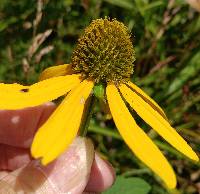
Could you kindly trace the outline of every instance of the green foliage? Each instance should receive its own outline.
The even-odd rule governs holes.
[[[199,76],[200,68],[200,54],[199,49],[196,54],[193,55],[187,63],[188,65],[185,67],[179,72],[178,73],[177,77],[174,79],[169,88],[167,92],[168,95],[171,94],[182,87],[183,87],[186,82],[191,79],[197,76],[197,77]]]
[[[125,23],[132,34],[132,39],[136,53],[136,59],[134,72],[132,80],[156,100],[165,111],[170,121],[179,132],[191,145],[197,153],[200,148],[200,121],[199,117],[200,113],[200,80],[199,76],[200,70],[200,14],[191,8],[185,1],[179,0],[171,0],[167,1],[155,0],[62,0],[59,1],[55,0],[23,0],[19,1],[9,0],[1,0],[0,9],[0,81],[8,83],[19,82],[25,84],[34,83],[42,70],[49,66],[66,63],[70,62],[71,54],[75,46],[79,36],[87,25],[94,19],[107,16],[114,18]],[[99,100],[99,104],[95,108],[95,113],[89,127],[89,135],[94,141],[97,150],[107,159],[111,162],[116,169],[117,175],[126,174],[131,179],[136,176],[142,178],[151,185],[151,194],[175,193],[184,194],[193,194],[197,193],[199,174],[197,174],[200,164],[191,162],[165,142],[140,119],[133,113],[138,123],[148,134],[163,151],[176,172],[178,180],[178,189],[175,191],[169,191],[163,186],[161,181],[136,158],[130,151],[120,137],[111,118],[107,105],[103,102]],[[96,94],[101,99],[104,92],[101,87],[95,89]]]
[[[116,179],[116,181],[112,188],[105,192],[102,193],[105,194],[118,194],[116,193],[123,194],[148,194],[150,190],[150,185],[148,184],[143,180],[139,178],[125,178],[121,176],[118,176]]]

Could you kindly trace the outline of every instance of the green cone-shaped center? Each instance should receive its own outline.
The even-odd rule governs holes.
[[[71,63],[74,71],[82,74],[84,78],[89,78],[94,79],[96,83],[101,82],[118,82],[125,81],[130,78],[130,76],[133,72],[133,62],[135,61],[133,45],[130,39],[130,35],[128,30],[126,26],[122,23],[114,19],[110,20],[106,18],[107,19],[98,19],[93,21],[85,30],[83,35],[79,38],[78,43],[72,55]]]

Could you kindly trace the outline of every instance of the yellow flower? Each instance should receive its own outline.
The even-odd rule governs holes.
[[[32,145],[31,152],[34,158],[42,158],[42,163],[45,165],[57,158],[69,145],[73,140],[77,134],[82,122],[84,111],[88,104],[94,86],[99,83],[106,87],[106,98],[116,126],[124,140],[137,157],[142,161],[158,175],[161,177],[169,188],[174,188],[176,185],[176,177],[171,167],[161,152],[153,142],[137,124],[131,114],[126,104],[127,102],[134,111],[161,136],[174,147],[192,160],[198,161],[198,157],[192,149],[187,143],[170,125],[165,114],[158,104],[139,88],[129,80],[133,72],[134,52],[129,33],[127,28],[121,23],[115,20],[103,19],[99,19],[93,21],[85,30],[85,34],[78,39],[78,44],[73,53],[70,65],[61,65],[48,68],[41,75],[39,82],[30,86],[24,86],[17,84],[0,84],[0,109],[17,109],[39,105],[45,102],[53,100],[66,94],[65,98],[48,120],[38,131],[35,136]]]

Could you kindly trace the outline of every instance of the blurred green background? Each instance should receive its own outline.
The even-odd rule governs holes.
[[[200,14],[192,8],[184,0],[172,0],[166,1],[154,0],[38,0],[0,0],[0,82],[29,84],[37,81],[40,72],[47,67],[58,64],[69,63],[71,54],[79,36],[87,25],[94,19],[107,16],[124,22],[132,33],[132,39],[136,53],[135,71],[133,75],[132,80],[157,101],[165,111],[171,123],[190,144],[199,155],[200,145],[200,42]],[[154,141],[163,152],[175,169],[178,181],[178,189],[171,191],[167,190],[159,179],[131,153],[120,137],[109,115],[100,103],[95,109],[95,113],[91,121],[88,135],[92,138],[97,149],[101,155],[112,163],[120,177],[115,186],[126,185],[127,190],[121,193],[126,194],[164,194],[168,193],[181,194],[197,194],[200,190],[200,163],[194,163],[172,148],[138,118],[136,116],[137,121]],[[111,190],[107,193],[116,193],[120,190]]]

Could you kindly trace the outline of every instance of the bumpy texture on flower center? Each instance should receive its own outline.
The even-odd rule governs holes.
[[[93,21],[85,30],[83,35],[79,38],[78,43],[72,55],[71,62],[74,71],[82,74],[84,78],[92,78],[96,83],[101,82],[110,82],[110,81],[119,83],[127,80],[133,72],[133,62],[135,61],[133,45],[130,39],[130,35],[127,27],[123,23],[119,22],[115,19],[111,20],[106,18],[104,19],[98,19]]]

